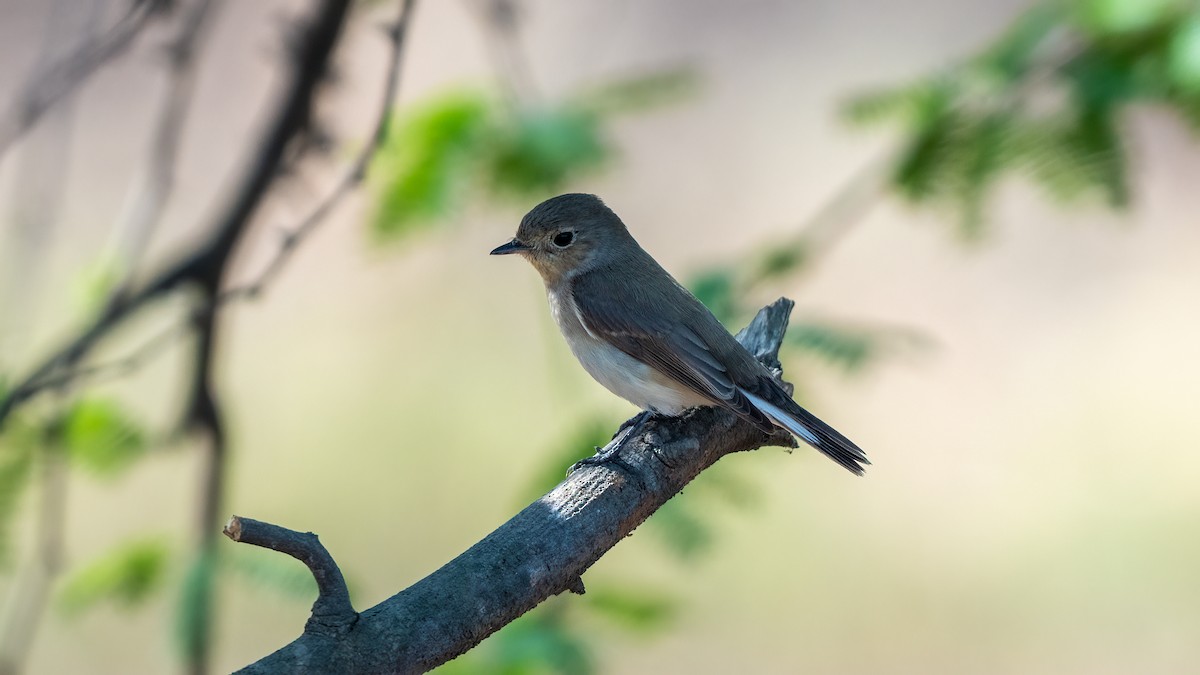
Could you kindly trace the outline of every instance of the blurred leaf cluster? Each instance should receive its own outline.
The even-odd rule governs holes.
[[[103,602],[113,603],[128,608],[137,606],[152,596],[163,584],[169,560],[170,550],[166,542],[160,538],[136,540],[124,543],[98,558],[84,564],[63,583],[58,594],[58,604],[61,610],[70,615],[77,615]]]
[[[1058,0],[1035,5],[996,41],[958,67],[907,85],[867,93],[852,100],[845,111],[849,119],[862,123],[890,122],[902,128],[905,144],[891,176],[894,190],[913,203],[952,208],[965,236],[979,234],[989,196],[1005,175],[1024,175],[1055,198],[1066,201],[1089,196],[1102,197],[1111,207],[1125,207],[1130,200],[1128,144],[1120,128],[1124,117],[1133,106],[1151,104],[1174,110],[1193,130],[1200,131],[1200,8],[1186,0]]]
[[[493,198],[515,197],[524,200],[552,195],[576,178],[603,167],[616,153],[608,128],[620,114],[638,112],[685,97],[695,81],[689,71],[671,70],[615,81],[558,102],[534,105],[512,105],[483,90],[464,89],[432,97],[404,113],[391,123],[394,130],[376,156],[371,175],[377,197],[371,230],[384,239],[393,238],[453,215],[479,191]]]
[[[286,598],[310,601],[316,597],[315,581],[301,564],[285,556],[240,548],[223,553],[215,560],[207,560],[179,550],[168,536],[140,536],[114,545],[98,556],[71,566],[55,588],[55,606],[64,616],[77,617],[104,606],[130,610],[139,608],[173,586],[178,587],[175,630],[181,652],[187,654],[194,645],[205,607],[204,584],[213,584],[217,574],[227,572],[245,578],[254,589],[264,589]],[[64,459],[68,469],[107,481],[118,480],[149,455],[151,433],[118,399],[86,394],[65,405],[36,406],[21,410],[7,420],[0,435],[0,571],[11,573],[17,548],[12,526],[26,493],[51,460]],[[28,557],[31,565],[41,564],[39,554]],[[53,488],[38,484],[41,491]]]

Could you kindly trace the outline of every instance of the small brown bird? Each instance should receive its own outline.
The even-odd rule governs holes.
[[[769,433],[777,426],[800,438],[858,476],[869,461],[859,447],[793,401],[779,381],[736,340],[698,299],[682,286],[639,245],[616,214],[593,194],[565,194],[540,203],[522,219],[515,238],[491,251],[491,255],[520,254],[530,261],[543,278],[553,316],[574,355],[593,378],[617,395],[654,414],[676,415],[693,406],[719,406]]]

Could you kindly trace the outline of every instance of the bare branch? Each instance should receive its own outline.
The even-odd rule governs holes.
[[[308,567],[317,582],[318,597],[313,606],[311,616],[305,630],[320,633],[340,634],[349,629],[359,617],[351,603],[349,592],[340,568],[315,534],[298,532],[275,525],[234,515],[229,521],[222,532],[234,542],[244,543],[279,551],[297,559]]]
[[[71,94],[103,66],[129,48],[152,16],[162,9],[162,0],[134,0],[119,21],[101,37],[88,41],[75,52],[33,75],[0,118],[0,158],[19,137],[35,125],[44,113],[59,101]]]
[[[282,95],[257,153],[253,156],[246,174],[221,217],[208,244],[176,265],[182,279],[190,282],[200,291],[196,327],[197,343],[185,422],[190,428],[207,432],[209,443],[202,483],[199,522],[201,555],[208,555],[215,547],[215,526],[223,499],[226,470],[227,443],[222,412],[213,380],[218,332],[218,307],[221,287],[238,246],[285,160],[290,144],[308,129],[315,94],[324,77],[348,14],[350,0],[324,0],[308,23],[301,27],[300,38],[291,66],[291,79]],[[207,606],[198,614],[205,619],[196,623],[196,633],[190,637],[189,671],[200,674],[207,672],[211,645],[212,594],[207,592],[199,601]]]
[[[549,597],[567,591],[582,592],[581,575],[696,476],[725,455],[769,445],[792,445],[792,439],[781,434],[768,436],[729,413],[715,408],[696,408],[679,417],[641,421],[629,431],[620,466],[604,465],[582,468],[461,555],[407,589],[359,615],[359,620],[335,638],[307,629],[297,640],[241,671],[248,674],[294,672],[417,673],[427,671],[459,655]],[[793,303],[784,298],[762,310],[737,338],[770,368],[779,369],[777,354]]]
[[[100,340],[134,313],[191,279],[195,272],[194,265],[202,258],[202,253],[183,259],[165,268],[138,289],[119,292],[91,326],[32,370],[30,374],[14,386],[8,398],[0,402],[0,428],[11,411],[42,391],[62,386],[81,378],[125,374],[138,368],[168,345],[171,337],[185,335],[185,330],[172,330],[157,336],[118,361],[85,367],[74,366]],[[259,276],[247,284],[219,291],[218,304],[256,298],[277,278],[302,241],[316,229],[352,190],[362,183],[372,159],[385,139],[399,86],[404,40],[416,4],[415,0],[402,0],[398,20],[387,32],[393,49],[380,107],[369,141],[338,183],[304,219],[286,234],[278,253]]]
[[[254,280],[238,287],[228,289],[222,293],[222,300],[252,299],[260,296],[279,274],[304,239],[321,224],[349,193],[363,183],[373,158],[386,139],[399,86],[404,42],[416,0],[401,0],[398,18],[393,25],[385,28],[391,45],[391,57],[379,109],[369,139],[340,181],[294,228],[285,232],[277,254]]]

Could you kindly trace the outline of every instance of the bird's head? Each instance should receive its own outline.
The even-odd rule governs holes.
[[[558,196],[542,202],[524,216],[513,239],[491,251],[491,255],[520,254],[527,258],[538,271],[549,286],[574,274],[600,266],[613,259],[630,246],[637,247],[622,221],[596,195],[572,193]]]

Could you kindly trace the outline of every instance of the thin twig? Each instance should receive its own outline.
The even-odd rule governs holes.
[[[125,355],[114,360],[90,366],[82,366],[47,377],[38,382],[38,387],[45,390],[53,390],[84,382],[94,383],[127,376],[139,370],[192,329],[192,323],[182,322],[177,324],[173,324],[153,335],[140,345]]]
[[[267,548],[284,553],[300,561],[308,567],[317,583],[318,593],[306,630],[316,633],[338,634],[344,632],[352,626],[359,616],[352,605],[348,589],[341,571],[333,558],[314,533],[302,533],[275,525],[234,515],[228,522],[222,532],[232,541]]]
[[[772,245],[766,258],[775,258],[783,252],[789,252],[803,262],[803,269],[808,270],[822,257],[827,255],[853,228],[861,223],[872,207],[878,203],[886,193],[895,159],[895,152],[889,151],[881,154],[857,169],[798,229],[797,233],[789,239]],[[738,265],[743,272],[739,280],[739,295],[744,296],[773,275],[772,266],[760,264],[756,265]]]
[[[104,65],[127,50],[147,24],[149,19],[168,5],[162,0],[132,0],[127,12],[100,38],[88,41],[73,53],[36,73],[29,79],[0,118],[0,158],[19,137],[35,125],[45,112],[58,102],[71,94]]]
[[[222,5],[219,0],[195,0],[188,11],[182,14],[177,35],[167,47],[168,79],[166,92],[156,120],[149,155],[131,193],[126,214],[118,228],[122,261],[126,266],[126,276],[121,285],[128,285],[160,219],[173,191],[179,149],[194,90],[195,66],[200,46]]]
[[[8,398],[0,402],[0,428],[11,411],[44,390],[62,386],[77,379],[113,373],[129,373],[150,359],[142,353],[158,354],[165,344],[154,338],[128,356],[115,362],[84,368],[70,366],[91,350],[94,344],[143,306],[172,291],[187,280],[199,255],[184,258],[162,270],[140,289],[116,296],[92,325],[64,347],[50,356],[13,387]],[[253,281],[218,292],[219,304],[257,298],[278,277],[302,241],[320,225],[350,192],[364,181],[372,159],[386,138],[399,86],[404,40],[417,0],[402,0],[397,22],[388,29],[392,52],[383,96],[369,141],[334,188],[291,230],[287,232],[276,256]],[[174,335],[186,334],[181,330]]]
[[[391,56],[379,107],[368,142],[360,151],[344,175],[327,195],[292,229],[285,231],[277,253],[260,274],[251,281],[222,292],[221,301],[257,298],[276,279],[298,247],[334,210],[349,193],[363,183],[375,155],[387,138],[400,80],[404,40],[416,0],[402,0],[398,17],[395,23],[385,29],[391,46]]]
[[[197,340],[185,422],[190,429],[206,432],[209,442],[205,465],[201,478],[201,502],[198,525],[201,556],[211,556],[216,544],[215,526],[223,498],[227,464],[227,440],[222,412],[213,379],[216,350],[220,290],[236,251],[263,200],[288,158],[289,147],[309,129],[314,101],[349,12],[349,0],[323,0],[309,22],[302,27],[291,64],[291,79],[280,97],[270,125],[240,184],[221,217],[208,244],[180,264],[180,274],[199,290],[196,330]],[[206,591],[196,600],[203,605],[196,614],[203,619],[195,623],[195,633],[189,637],[189,671],[198,675],[208,672],[211,647],[212,623],[215,617],[211,584],[200,584]]]

